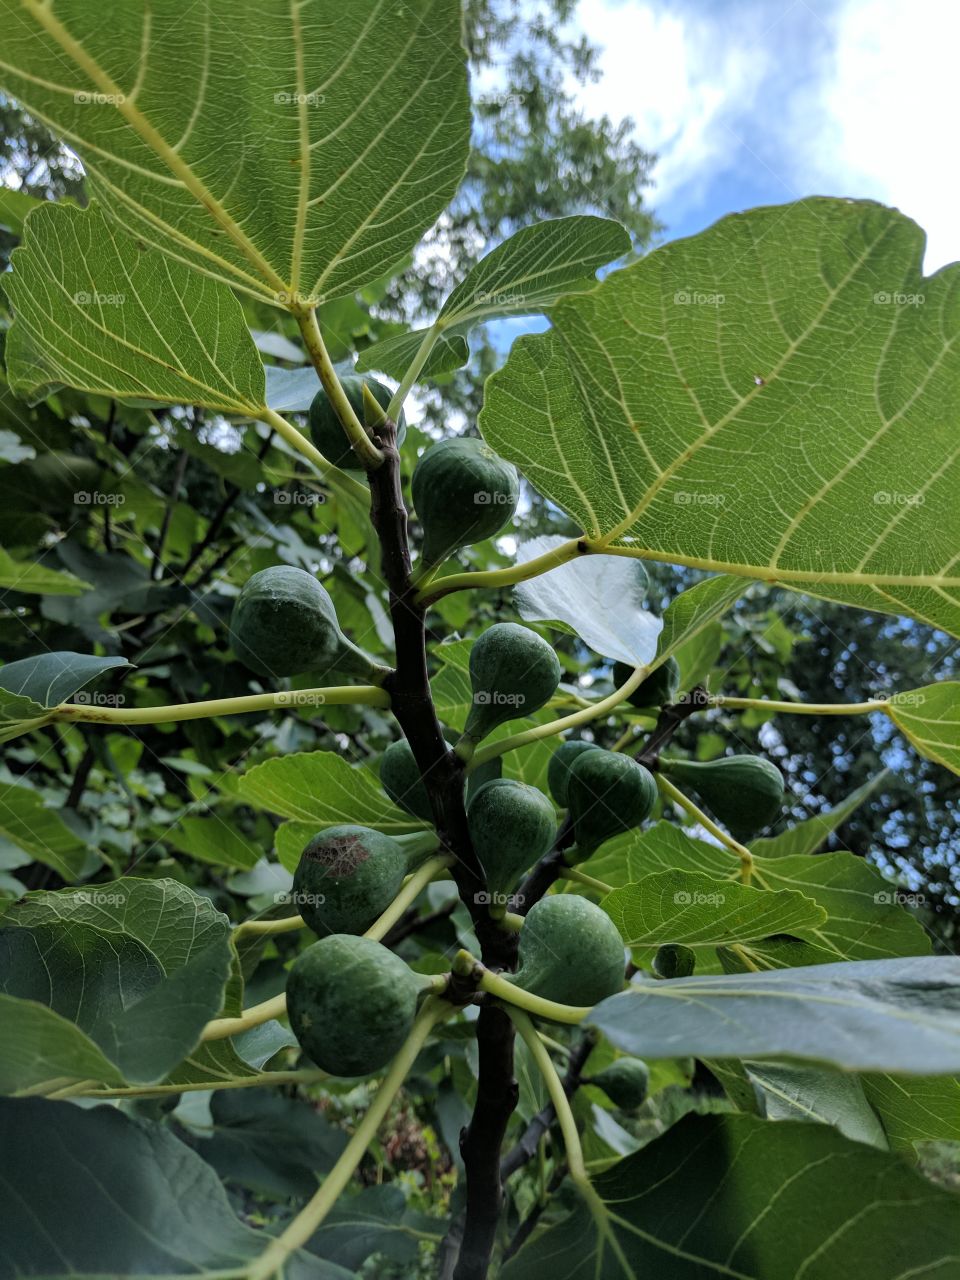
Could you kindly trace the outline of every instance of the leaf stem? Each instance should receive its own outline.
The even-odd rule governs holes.
[[[292,1253],[305,1245],[324,1220],[352,1178],[363,1156],[376,1134],[434,1026],[443,1019],[453,1014],[454,1007],[435,997],[428,997],[416,1019],[409,1035],[393,1061],[364,1117],[340,1157],[313,1197],[287,1227],[246,1271],[247,1280],[266,1280],[280,1271]]]
[[[890,704],[888,699],[880,699],[859,703],[820,704],[733,697],[718,695],[709,695],[708,702],[709,707],[723,707],[735,710],[740,710],[756,708],[774,713],[780,712],[798,714],[821,715],[836,715],[840,716],[868,714],[886,710]]]
[[[383,463],[383,455],[373,442],[358,418],[340,382],[324,342],[316,316],[316,308],[312,305],[304,304],[292,308],[306,347],[325,391],[342,425],[353,452],[367,471],[375,470]]]
[[[564,865],[559,869],[561,878],[580,883],[605,895],[612,892],[612,886],[574,867]]]
[[[51,719],[78,722],[117,724],[154,724],[271,710],[284,710],[321,705],[369,705],[389,709],[391,699],[385,690],[377,686],[357,685],[287,691],[144,708],[115,708],[64,702],[49,712]]]
[[[256,936],[277,934],[299,930],[305,926],[305,922],[300,914],[276,920],[247,920],[238,924],[233,931],[232,938],[236,941],[242,936]]]
[[[299,429],[269,407],[265,407],[260,411],[259,419],[274,429],[289,445],[312,463],[330,486],[344,490],[361,500],[366,505],[368,496],[365,486],[360,482],[331,463]]]
[[[513,1008],[520,1009],[535,1016],[543,1017],[553,1021],[571,1025],[579,1025],[591,1010],[590,1006],[572,1006],[553,1001],[531,994],[501,975],[482,969],[479,981],[479,989],[495,997]]]
[[[447,576],[425,584],[418,593],[417,602],[423,604],[431,604],[443,597],[457,591],[477,588],[500,589],[514,585],[547,572],[581,555],[590,554],[593,548],[587,539],[572,539],[533,559],[499,570],[466,572]]]
[[[387,408],[387,416],[396,423],[406,397],[422,371],[442,331],[442,326],[436,322],[426,332],[414,357],[407,369]]]
[[[550,737],[589,722],[612,711],[630,696],[648,675],[653,666],[638,666],[624,684],[606,697],[565,717],[529,729],[487,745],[476,751],[467,769],[468,773],[487,761],[546,737]]]
[[[738,855],[741,863],[741,880],[746,884],[750,884],[754,865],[754,858],[750,850],[732,837],[699,808],[660,772],[655,777],[660,791],[694,818],[702,827],[713,835],[726,847]]]
[[[124,1087],[110,1089],[90,1088],[70,1095],[98,1098],[149,1098],[193,1092],[204,1092],[213,1090],[264,1087],[272,1085],[304,1084],[315,1083],[330,1077],[328,1073],[317,1069],[311,1070],[276,1071],[259,1072],[248,1077],[236,1077],[222,1080],[148,1086]]]

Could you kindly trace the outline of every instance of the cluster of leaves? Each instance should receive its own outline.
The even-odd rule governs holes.
[[[93,7],[9,5],[7,88],[78,147],[100,205],[34,209],[5,285],[12,313],[0,393],[3,768],[0,783],[2,1148],[19,1190],[0,1207],[10,1274],[265,1273],[263,1222],[278,1229],[346,1158],[347,1130],[376,1096],[374,1083],[317,1079],[281,1020],[285,969],[304,944],[288,896],[303,843],[324,826],[358,822],[416,847],[431,825],[395,806],[378,786],[378,761],[398,729],[385,704],[341,705],[311,693],[310,679],[255,680],[230,649],[229,613],[250,574],[278,562],[307,569],[330,589],[344,631],[387,665],[395,661],[390,597],[363,481],[328,466],[298,429],[330,360],[451,387],[480,321],[545,311],[552,329],[521,341],[486,387],[481,432],[540,495],[513,529],[528,545],[482,542],[427,584],[431,693],[442,724],[461,731],[471,707],[470,647],[492,621],[523,619],[551,639],[566,679],[545,710],[483,744],[507,776],[543,789],[559,733],[577,728],[605,747],[641,746],[657,719],[608,694],[615,660],[643,669],[676,658],[684,693],[701,684],[729,700],[686,720],[669,749],[709,761],[755,732],[796,778],[799,805],[817,784],[798,762],[817,754],[759,695],[795,700],[794,635],[771,613],[773,585],[959,632],[955,463],[941,425],[957,397],[955,272],[921,281],[917,229],[889,209],[822,200],[742,216],[593,283],[648,230],[630,187],[619,228],[594,216],[534,223],[482,260],[418,331],[371,317],[397,304],[390,282],[458,188],[470,126],[456,3],[419,0],[380,26],[374,0],[341,17],[335,50],[313,39],[330,6],[306,6],[303,32],[277,11],[268,43],[261,10],[241,4],[219,51],[231,88],[204,75],[213,10],[162,3],[148,34],[134,11],[108,32]],[[813,856],[889,784],[874,776],[831,810],[760,833],[747,849],[698,825],[705,814],[661,800],[654,824],[608,839],[565,888],[597,900],[618,928],[640,981],[583,1017],[517,1044],[518,1105],[506,1132],[510,1198],[499,1231],[504,1277],[575,1274],[778,1277],[948,1268],[958,1225],[957,1199],[912,1168],[924,1143],[960,1140],[960,981],[888,878],[846,848]],[[422,1047],[388,1127],[342,1198],[284,1260],[290,1274],[344,1277],[373,1255],[401,1275],[451,1267],[463,1229],[460,1133],[478,1099],[474,1009],[469,1006]],[[869,713],[927,759],[942,826],[960,763],[957,683],[892,678]],[[458,946],[479,952],[484,914],[446,882],[431,885],[384,937],[416,972],[445,973]],[[622,1053],[651,1061],[651,1098],[635,1118],[588,1082]],[[299,171],[245,144],[267,136],[318,158]],[[654,958],[666,946],[694,957],[693,976],[657,979]],[[404,485],[429,439],[410,429],[400,459]],[[249,109],[250,137],[225,145],[239,93]],[[902,312],[870,302],[879,289],[927,300]],[[370,157],[370,172],[333,174],[347,153]],[[510,204],[484,209],[490,227],[521,218]],[[864,614],[837,608],[862,647]],[[644,578],[637,557],[679,568]],[[390,66],[372,97],[364,68]],[[310,114],[331,81],[329,118]]]

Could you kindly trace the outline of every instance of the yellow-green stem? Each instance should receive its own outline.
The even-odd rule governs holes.
[[[301,431],[273,410],[265,407],[260,414],[260,420],[273,428],[289,445],[312,463],[331,486],[348,492],[365,503],[369,503],[369,494],[367,488],[353,477],[342,471],[329,461]]]
[[[290,711],[299,708],[314,708],[325,705],[369,705],[389,709],[390,698],[387,692],[378,686],[357,685],[287,691],[144,708],[106,707],[89,704],[66,703],[53,708],[49,714],[50,719],[77,722],[115,724],[155,724],[272,710]]]
[[[741,880],[746,884],[750,883],[754,865],[753,856],[749,849],[733,838],[697,806],[661,773],[656,773],[656,779],[660,792],[676,803],[695,819],[702,827],[713,835],[726,847],[737,855],[741,864]]]
[[[298,930],[305,927],[305,922],[300,914],[277,920],[253,920],[243,921],[234,928],[233,935],[234,942],[243,936],[255,936],[279,934]]]
[[[440,324],[436,323],[427,330],[415,355],[404,375],[388,406],[387,415],[396,423],[407,395],[424,367],[434,346],[442,331]]]
[[[431,603],[453,592],[472,588],[502,589],[530,579],[568,562],[582,554],[589,554],[591,548],[585,540],[572,539],[534,559],[499,570],[468,572],[450,575],[424,585],[418,593],[417,599],[419,603]]]
[[[201,1081],[190,1083],[118,1088],[87,1088],[69,1095],[109,1099],[136,1098],[151,1098],[183,1093],[228,1089],[260,1088],[273,1085],[304,1084],[316,1083],[329,1077],[327,1072],[317,1070],[272,1071],[262,1072],[246,1077],[212,1081]]]
[[[491,759],[544,738],[556,735],[589,722],[611,712],[631,695],[652,670],[650,666],[638,666],[626,682],[607,697],[565,717],[526,730],[482,747],[474,753],[467,769],[468,773]]]
[[[394,1059],[363,1119],[333,1168],[327,1175],[319,1189],[305,1207],[247,1270],[247,1280],[265,1280],[281,1271],[290,1255],[305,1244],[319,1227],[351,1180],[364,1154],[374,1138],[434,1026],[454,1012],[454,1008],[437,997],[427,997],[406,1041]]]
[[[557,1022],[572,1025],[579,1025],[591,1010],[589,1006],[571,1006],[545,999],[527,992],[506,978],[484,970],[479,980],[479,989],[495,997],[513,1008],[520,1009],[530,1014]]]
[[[563,865],[559,869],[559,873],[562,878],[582,884],[606,895],[612,892],[612,886],[576,868]]]
[[[860,703],[817,704],[712,695],[708,700],[709,707],[721,707],[734,710],[759,709],[772,713],[849,716],[866,714],[886,710],[890,705],[890,701],[881,699]]]
[[[293,309],[306,347],[328,398],[343,427],[354,454],[367,471],[376,469],[383,463],[383,455],[373,442],[358,418],[340,382],[328,353],[317,321],[315,308],[310,304]]]

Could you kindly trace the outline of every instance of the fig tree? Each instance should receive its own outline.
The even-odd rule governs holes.
[[[363,826],[339,824],[319,832],[305,846],[295,873],[293,886],[295,901],[306,924],[320,937],[337,933],[360,934],[367,930],[397,896],[407,871],[407,859],[401,846],[388,835]]]
[[[591,1006],[620,991],[624,985],[625,957],[623,940],[609,915],[585,898],[574,894],[551,894],[537,902],[526,916],[519,935],[519,968],[512,981],[528,992],[556,1002],[578,1006]]]
[[[419,460],[413,474],[411,492],[414,506],[423,527],[422,564],[424,568],[434,567],[460,548],[478,543],[497,534],[514,515],[519,499],[519,478],[515,467],[497,456],[481,439],[463,437],[443,441],[431,447]]]
[[[311,403],[309,411],[309,427],[313,442],[328,461],[343,469],[362,469],[362,464],[353,451],[339,418],[325,390],[321,388]],[[369,375],[345,375],[340,378],[341,385],[360,423],[365,424],[363,389],[365,384],[383,410],[388,409],[392,396],[391,390]],[[397,426],[397,444],[401,444],[407,429],[402,411]]]
[[[289,970],[286,987],[288,1015],[291,1027],[304,1052],[323,1070],[337,1076],[362,1076],[381,1069],[395,1056],[409,1034],[416,1015],[418,996],[432,981],[414,973],[399,957],[376,941],[352,935],[333,934],[304,949]]]
[[[464,737],[476,744],[501,723],[533,714],[553,696],[560,681],[561,670],[559,661],[552,647],[536,633],[515,623],[496,623],[483,632],[471,649],[469,663],[472,692],[472,704],[465,726]]]
[[[661,758],[660,768],[680,789],[692,791],[737,840],[748,840],[769,826],[781,811],[784,794],[783,775],[771,761],[752,755],[734,755],[707,762]]]
[[[232,647],[243,663],[259,675],[280,677],[315,671],[322,673],[334,668],[346,674],[372,680],[380,680],[386,671],[349,640],[341,631],[332,598],[313,575],[299,568],[281,564],[259,571],[246,582],[235,602],[230,625]]]
[[[584,861],[607,839],[638,826],[649,817],[657,797],[657,786],[652,774],[641,764],[627,756],[605,750],[597,749],[577,755],[570,768],[567,789],[569,815],[574,827],[575,848],[568,860]]]
[[[487,887],[492,894],[502,898],[511,893],[523,873],[552,847],[557,833],[556,815],[550,800],[534,787],[511,779],[500,779],[488,783],[473,798],[467,811],[468,827],[474,849],[484,870]]]

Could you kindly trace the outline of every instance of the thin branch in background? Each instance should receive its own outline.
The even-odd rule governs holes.
[[[168,498],[158,539],[154,552],[151,574],[152,580],[157,581],[163,576],[163,554],[166,540],[168,535],[174,509],[177,503],[188,460],[187,450],[181,450],[176,466],[170,494]]]

